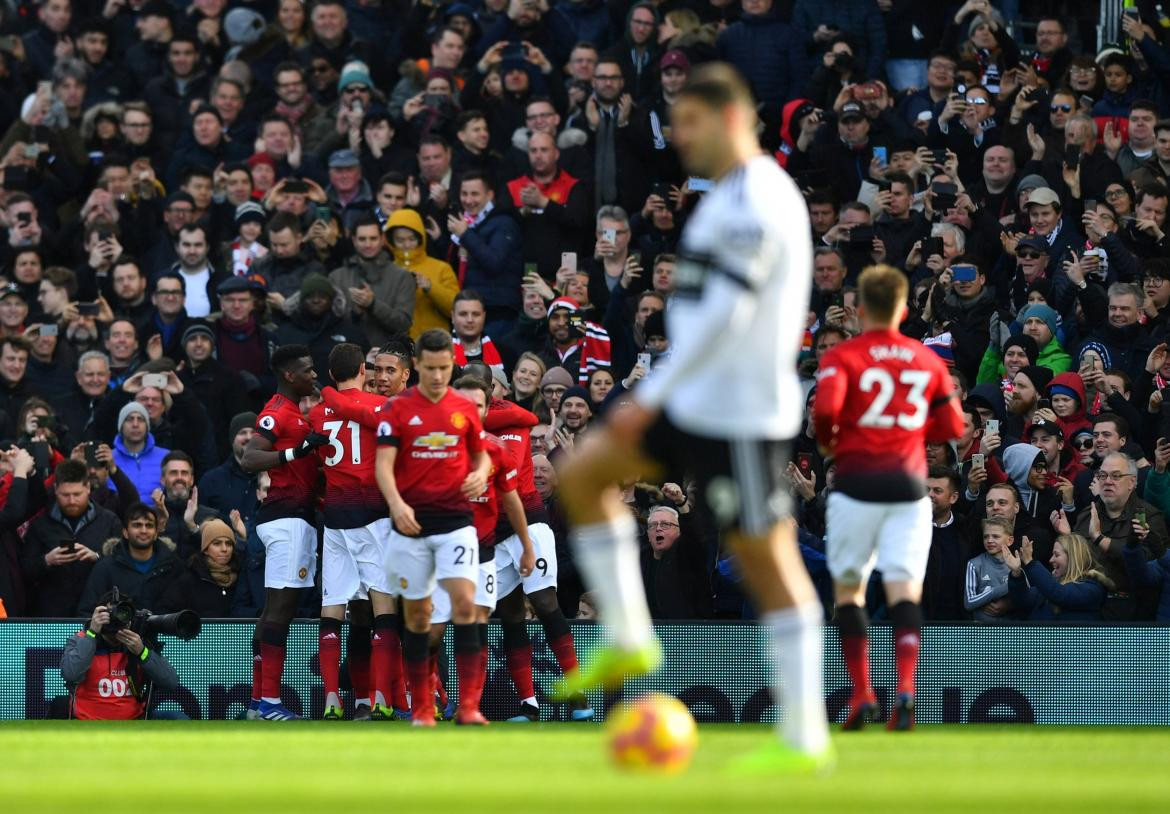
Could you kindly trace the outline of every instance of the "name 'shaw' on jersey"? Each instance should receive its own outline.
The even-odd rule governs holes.
[[[952,377],[939,356],[919,342],[892,331],[870,331],[832,348],[820,361],[814,412],[817,439],[822,447],[829,449],[836,465],[836,489],[859,500],[886,501],[916,500],[925,494],[926,442],[944,442],[958,437],[962,431],[962,415],[955,400]]]

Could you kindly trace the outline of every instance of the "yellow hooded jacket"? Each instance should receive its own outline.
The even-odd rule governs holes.
[[[416,339],[425,331],[433,328],[451,330],[451,313],[454,299],[459,291],[458,280],[450,264],[426,255],[427,236],[421,217],[415,210],[404,208],[392,213],[384,228],[387,240],[397,264],[408,271],[425,277],[431,284],[429,290],[417,288],[413,321],[410,331],[411,339]],[[420,245],[415,250],[403,251],[393,247],[390,232],[395,226],[408,228],[420,235]]]

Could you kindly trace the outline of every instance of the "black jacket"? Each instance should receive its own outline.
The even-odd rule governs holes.
[[[276,337],[278,345],[293,344],[305,344],[311,349],[315,369],[324,371],[328,369],[328,358],[332,349],[337,343],[352,342],[367,350],[369,344],[364,334],[349,318],[338,316],[332,309],[319,317],[310,316],[302,303],[300,308],[284,323],[277,328]]]
[[[674,545],[656,560],[648,544],[642,551],[642,573],[652,617],[658,619],[686,619],[709,618],[713,615],[713,601],[712,574],[714,570],[714,556],[708,552],[691,514],[680,515],[680,534]]]
[[[78,615],[89,616],[105,593],[117,586],[121,595],[131,598],[139,609],[157,610],[164,594],[178,577],[181,565],[174,553],[174,545],[167,537],[158,537],[154,547],[154,560],[146,574],[139,571],[130,553],[129,544],[120,534],[105,541],[102,547],[103,555],[90,573],[78,605]]]
[[[29,613],[34,616],[53,617],[71,617],[77,615],[78,606],[88,579],[97,564],[80,561],[61,566],[49,567],[45,561],[45,555],[52,549],[73,540],[101,554],[105,540],[122,535],[123,525],[117,516],[92,504],[75,527],[69,527],[55,503],[49,510],[32,522],[24,540],[22,562],[24,573],[30,588]]]
[[[223,588],[212,579],[205,558],[202,554],[195,554],[188,561],[161,597],[158,608],[152,608],[164,614],[184,610],[193,610],[202,618],[230,618],[238,582]]]
[[[238,510],[245,522],[251,519],[256,507],[256,476],[243,471],[233,454],[229,456],[221,465],[206,472],[198,484],[200,505],[216,511],[223,518],[229,518],[231,510]]]
[[[234,416],[250,409],[246,386],[239,373],[224,366],[212,357],[195,369],[189,364],[178,374],[186,389],[194,394],[206,411],[218,459],[228,455],[232,441],[227,436],[231,420]]]

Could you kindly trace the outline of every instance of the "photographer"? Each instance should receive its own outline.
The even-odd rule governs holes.
[[[181,683],[174,669],[154,646],[150,646],[139,634],[128,628],[122,628],[113,633],[109,632],[110,611],[104,603],[95,608],[86,630],[79,632],[66,642],[60,664],[61,674],[72,696],[70,717],[83,720],[132,720],[146,717],[152,686],[167,690],[177,689]],[[154,711],[153,718],[186,719],[182,713]]]
[[[126,512],[125,528],[120,535],[107,539],[102,546],[102,559],[91,571],[78,605],[78,613],[85,615],[97,606],[99,598],[115,587],[125,596],[141,606],[158,607],[160,598],[179,576],[181,565],[175,554],[175,544],[168,538],[159,536],[160,523],[155,508],[139,502]]]

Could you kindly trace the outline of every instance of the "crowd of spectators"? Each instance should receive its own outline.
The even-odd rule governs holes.
[[[369,349],[370,390],[409,375],[410,339],[435,326],[454,330],[458,362],[490,365],[498,392],[540,417],[532,433],[535,479],[564,541],[556,492],[558,459],[572,454],[578,438],[671,351],[663,312],[670,307],[679,235],[710,179],[688,178],[671,143],[670,110],[693,65],[720,58],[741,70],[760,101],[761,140],[805,192],[815,253],[801,376],[811,405],[819,356],[859,330],[853,285],[862,268],[881,261],[905,270],[913,286],[905,333],[925,341],[950,364],[967,419],[962,439],[928,449],[935,526],[924,599],[927,620],[1170,619],[1166,510],[1170,509],[1170,427],[1165,420],[1169,324],[1170,18],[1143,0],[1119,19],[1119,43],[1084,54],[1059,14],[1021,19],[1016,5],[895,0],[490,0],[457,2],[46,0],[0,5],[0,606],[8,616],[84,617],[113,586],[155,611],[191,607],[206,616],[255,616],[262,599],[263,550],[251,519],[268,483],[239,467],[258,410],[275,390],[268,357],[279,344],[307,344],[325,381],[329,349],[345,340]],[[628,484],[625,495],[644,528],[642,574],[657,619],[749,617],[732,561],[692,500],[685,472],[661,482]],[[824,593],[824,503],[835,474],[807,427],[788,470],[806,563]],[[561,546],[561,601],[570,616],[591,614],[567,546]]]

